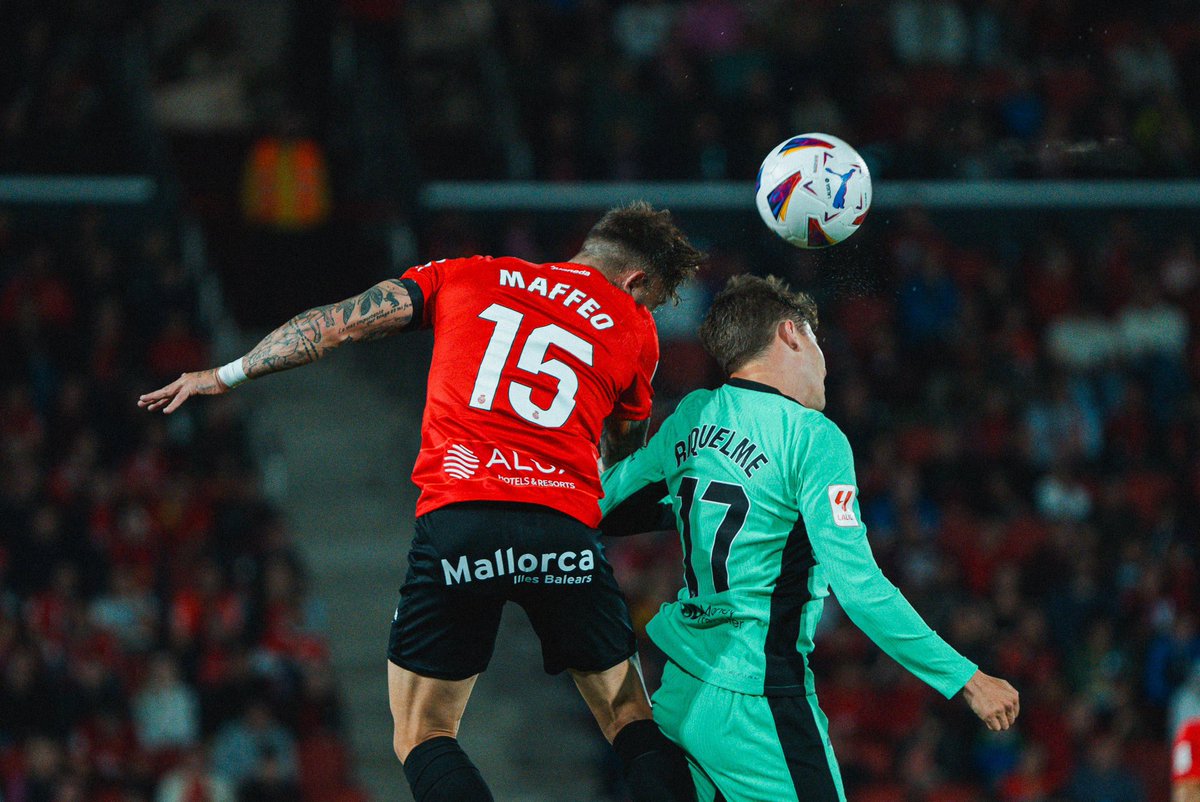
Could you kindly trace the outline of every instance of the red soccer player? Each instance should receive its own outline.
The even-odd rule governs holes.
[[[1172,802],[1200,802],[1200,718],[1193,718],[1184,722],[1175,739],[1172,752],[1172,773],[1173,791]]]
[[[590,231],[579,253],[567,262],[534,264],[510,257],[478,257],[430,262],[345,301],[304,312],[267,336],[248,355],[219,369],[188,373],[158,391],[141,396],[139,407],[171,413],[191,396],[223,393],[245,380],[310,363],[343,343],[377,338],[423,326],[434,330],[434,350],[414,481],[421,488],[408,571],[390,634],[388,676],[395,748],[417,800],[492,800],[483,778],[455,740],[471,689],[491,658],[502,607],[510,600],[524,607],[541,642],[546,672],[569,671],[605,734],[621,757],[634,799],[693,799],[694,793],[683,756],[656,728],[637,664],[630,615],[598,543],[599,497],[598,455],[611,464],[643,444],[651,408],[651,381],[658,359],[657,334],[649,311],[674,295],[678,286],[695,273],[702,258],[665,212],[637,203],[609,211]]]

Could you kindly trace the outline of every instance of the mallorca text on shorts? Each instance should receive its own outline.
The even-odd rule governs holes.
[[[596,564],[596,556],[593,550],[516,554],[511,547],[504,550],[496,550],[490,557],[472,559],[464,554],[453,560],[441,559],[446,585],[454,585],[473,581],[482,581],[511,575],[514,584],[574,585],[591,583],[593,570]]]

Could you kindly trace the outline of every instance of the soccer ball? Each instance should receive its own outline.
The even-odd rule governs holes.
[[[831,246],[848,238],[863,223],[871,202],[871,181],[867,165],[854,148],[839,138],[821,133],[808,133],[786,139],[768,154],[759,170],[755,189],[758,212],[769,228],[789,243],[807,249]]]

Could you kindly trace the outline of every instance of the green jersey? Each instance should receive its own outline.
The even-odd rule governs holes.
[[[833,422],[766,385],[733,379],[718,389],[693,392],[684,399],[647,445],[603,474],[602,513],[610,513],[635,494],[660,492],[670,498],[683,546],[683,586],[675,602],[665,603],[648,625],[648,636],[679,666],[700,680],[741,693],[761,695],[814,694],[813,677],[807,659],[830,587],[850,619],[889,655],[948,699],[961,689],[977,667],[954,650],[923,621],[894,585],[885,578],[874,560],[860,516],[851,447]]]

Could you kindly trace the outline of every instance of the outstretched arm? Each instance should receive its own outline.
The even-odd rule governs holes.
[[[242,359],[247,378],[255,378],[311,363],[344,343],[379,339],[403,330],[412,321],[413,305],[407,288],[396,280],[386,280],[351,298],[303,312],[269,334]]]
[[[384,280],[358,295],[336,303],[314,308],[299,314],[269,334],[242,358],[223,369],[214,368],[182,375],[169,385],[139,397],[138,406],[151,411],[173,412],[192,395],[212,395],[224,393],[239,380],[229,381],[219,370],[231,369],[235,375],[239,370],[247,380],[311,363],[344,343],[378,339],[405,329],[413,319],[414,305],[407,288],[398,280]]]
[[[1018,694],[1006,681],[984,674],[933,631],[877,566],[861,522],[851,449],[843,434],[829,422],[814,430],[801,466],[805,482],[800,497],[801,513],[815,558],[825,567],[831,588],[849,618],[893,659],[949,699],[961,690],[970,707],[993,731],[1010,728],[1019,711]]]

